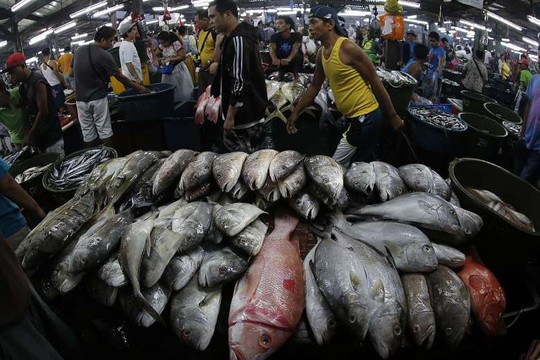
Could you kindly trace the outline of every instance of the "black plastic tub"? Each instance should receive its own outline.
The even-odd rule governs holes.
[[[126,121],[158,120],[166,116],[170,116],[174,109],[174,85],[166,83],[158,83],[145,86],[150,89],[153,93],[145,94],[140,94],[133,89],[129,89],[122,93],[117,95],[120,106],[126,117]]]
[[[493,160],[497,158],[498,154],[508,135],[506,128],[496,121],[482,115],[474,113],[463,112],[458,115],[462,120],[468,124],[468,129],[466,135],[465,155],[488,160]]]
[[[467,188],[481,189],[491,191],[507,203],[513,206],[515,210],[520,212],[529,217],[534,224],[535,229],[540,230],[540,191],[528,183],[498,165],[480,159],[462,158],[449,163],[449,175],[453,189],[456,193],[463,208],[475,212],[483,218],[484,225],[480,234],[474,241],[483,261],[490,267],[506,268],[522,265],[537,255],[540,248],[540,232],[533,232],[519,228],[503,216],[493,210],[467,190]]]
[[[493,119],[502,124],[503,121],[510,121],[518,124],[522,124],[522,119],[517,113],[505,106],[501,105],[497,103],[484,103],[484,112],[485,116]]]
[[[496,100],[483,94],[467,90],[462,90],[461,93],[463,101],[463,112],[470,112],[478,114],[484,114],[484,104],[489,102],[493,103],[497,103]]]

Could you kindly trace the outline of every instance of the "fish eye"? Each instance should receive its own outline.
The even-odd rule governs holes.
[[[468,235],[472,234],[471,233],[470,229],[465,229],[465,233]]]
[[[453,329],[451,328],[447,328],[446,327],[445,332],[447,336],[451,336],[453,333]]]
[[[429,245],[427,244],[423,246],[423,251],[426,252],[430,252],[432,249],[433,248]]]
[[[398,324],[397,323],[394,327],[394,334],[397,336],[401,335],[402,331],[401,326]]]
[[[356,316],[353,314],[352,314],[348,316],[348,319],[350,323],[355,323],[356,321]]]
[[[327,323],[327,326],[330,328],[334,328],[336,326],[336,322],[332,319],[329,319]]]
[[[270,337],[268,335],[264,334],[260,336],[260,344],[264,347],[268,347],[270,346],[272,341]]]
[[[227,267],[223,265],[222,265],[218,267],[218,271],[220,275],[223,275],[227,273]]]
[[[189,338],[191,335],[191,331],[188,329],[183,329],[181,333],[182,336],[186,338]]]
[[[414,325],[413,327],[413,331],[414,333],[418,333],[420,330],[420,326],[418,325]]]

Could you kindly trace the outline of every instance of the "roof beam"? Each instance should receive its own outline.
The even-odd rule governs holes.
[[[14,13],[14,19],[15,23],[17,23],[23,19],[26,18],[34,12],[37,11],[43,7],[51,2],[53,0],[35,0],[35,1],[24,7],[19,11]]]
[[[0,33],[4,35],[7,40],[9,40],[13,41],[14,39],[14,35],[8,28],[3,25],[0,24]]]

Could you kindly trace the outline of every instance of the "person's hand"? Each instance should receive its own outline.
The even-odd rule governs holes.
[[[44,210],[40,207],[36,210],[36,212],[35,216],[36,216],[38,220],[43,220],[46,216],[46,214]]]
[[[294,134],[298,131],[295,125],[296,121],[298,120],[298,116],[294,110],[289,117],[287,123],[287,132],[290,134]]]
[[[540,358],[540,340],[536,339],[534,339],[531,344],[529,348],[529,350],[525,357],[522,356],[522,359],[529,360],[536,360]]]
[[[35,144],[35,141],[33,133],[30,130],[24,137],[23,141],[23,145],[27,145],[31,146]]]
[[[134,89],[138,92],[142,94],[146,94],[151,93],[151,90],[143,86],[137,84],[137,87]]]
[[[391,117],[390,115],[390,119],[392,126],[395,130],[399,130],[400,129],[404,126],[404,122],[398,115],[394,113]]]
[[[287,59],[282,59],[281,61],[281,65],[284,66],[288,66],[290,64],[291,60]]]
[[[139,85],[144,86],[144,80],[142,79],[137,79],[135,82]]]
[[[224,132],[229,133],[233,130],[235,122],[233,117],[229,114],[228,114],[223,125]]]
[[[210,66],[211,62],[210,60],[206,62],[202,64],[201,63],[200,70],[201,71],[206,71]]]
[[[281,65],[280,64],[280,60],[278,59],[272,59],[272,65],[277,66]]]

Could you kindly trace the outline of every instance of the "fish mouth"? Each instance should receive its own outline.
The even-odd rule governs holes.
[[[422,347],[427,350],[431,349],[433,345],[435,338],[435,326],[433,325],[429,325],[426,329],[423,336],[421,337],[419,342],[419,346]]]
[[[242,353],[241,352],[236,346],[232,345],[230,351],[230,360],[246,360]]]

